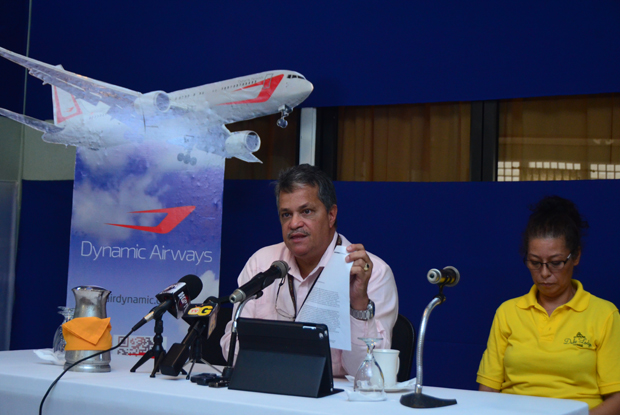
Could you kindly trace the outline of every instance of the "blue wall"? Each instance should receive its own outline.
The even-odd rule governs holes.
[[[182,2],[107,0],[103,2],[47,1],[33,0],[30,56],[51,64],[63,64],[67,70],[141,92],[157,90],[171,91],[271,69],[292,69],[303,73],[317,87],[304,106],[370,105],[472,100],[612,92],[620,92],[620,24],[620,2],[613,0],[590,1],[564,0],[506,2],[482,0],[469,1],[437,0],[336,2],[328,0],[305,2],[271,0],[253,1],[206,1],[190,0]],[[30,76],[27,114],[44,119],[51,119],[50,88]],[[6,6],[9,15],[24,16],[20,11],[27,2],[20,0]],[[0,80],[0,90],[3,94],[11,82],[22,82],[22,72],[8,80]],[[2,35],[0,46],[11,49],[11,43]]]
[[[50,348],[56,328],[62,323],[62,317],[57,314],[59,305],[65,305],[67,288],[73,181],[31,181],[23,180],[22,185],[22,201],[21,206],[15,284],[15,297],[11,335],[10,349],[29,349]]]
[[[461,282],[455,287],[445,289],[447,301],[434,310],[428,326],[425,353],[425,385],[475,389],[475,372],[485,346],[495,310],[504,300],[527,293],[532,283],[529,272],[522,263],[519,251],[520,236],[529,215],[528,207],[545,195],[557,194],[574,200],[591,225],[590,234],[585,241],[582,260],[577,269],[577,276],[589,292],[620,305],[620,284],[612,268],[619,251],[617,234],[620,229],[620,181],[579,181],[571,182],[475,183],[373,183],[336,182],[339,201],[339,230],[351,241],[364,243],[368,250],[380,256],[392,266],[399,290],[400,312],[409,318],[417,330],[423,310],[437,292],[437,288],[426,281],[428,269],[453,265],[461,272]],[[55,309],[65,301],[72,182],[29,182],[25,181],[17,272],[17,297],[12,344],[12,349],[49,347],[55,329],[61,321]],[[282,241],[271,185],[266,181],[225,181],[220,294],[229,294],[236,288],[236,278],[249,256],[260,247]],[[162,287],[147,287],[154,293]],[[179,276],[170,276],[170,281],[176,281]],[[36,319],[32,310],[36,306]]]
[[[28,13],[28,2],[23,0],[18,0],[9,2],[3,2],[0,8],[0,47],[14,51],[21,54],[26,54],[26,48]],[[25,77],[25,70],[21,67],[0,57],[0,107],[15,111],[21,112],[23,108],[23,96]]]

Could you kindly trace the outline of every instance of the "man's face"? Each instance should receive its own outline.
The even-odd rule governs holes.
[[[318,196],[318,186],[302,186],[289,193],[281,192],[279,196],[279,213],[282,229],[283,239],[286,245],[296,258],[307,264],[316,265],[329,245],[334,235],[337,210],[335,204],[328,212]]]

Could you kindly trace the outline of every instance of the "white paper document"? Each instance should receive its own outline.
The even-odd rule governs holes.
[[[346,263],[345,259],[348,254],[345,246],[336,246],[333,255],[313,287],[295,321],[327,324],[330,343],[330,347],[345,350],[351,350],[350,301],[349,291],[350,283],[350,271],[353,263]]]

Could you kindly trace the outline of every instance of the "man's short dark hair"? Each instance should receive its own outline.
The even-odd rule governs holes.
[[[301,187],[306,186],[318,187],[318,196],[328,212],[332,206],[337,205],[336,193],[333,183],[327,174],[318,168],[307,164],[303,164],[280,171],[275,187],[275,193],[277,205],[279,208],[279,196],[281,192],[287,193],[291,193]]]

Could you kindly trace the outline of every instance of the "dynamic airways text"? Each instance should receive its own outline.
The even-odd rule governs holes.
[[[157,260],[168,260],[193,262],[197,265],[203,262],[207,263],[212,261],[211,251],[205,251],[170,249],[165,248],[165,246],[154,245],[150,252],[146,248],[137,246],[133,247],[109,246],[97,246],[89,241],[82,241],[81,248],[81,257],[90,257],[95,261],[100,258],[110,258],[117,259],[124,258],[128,259]]]

